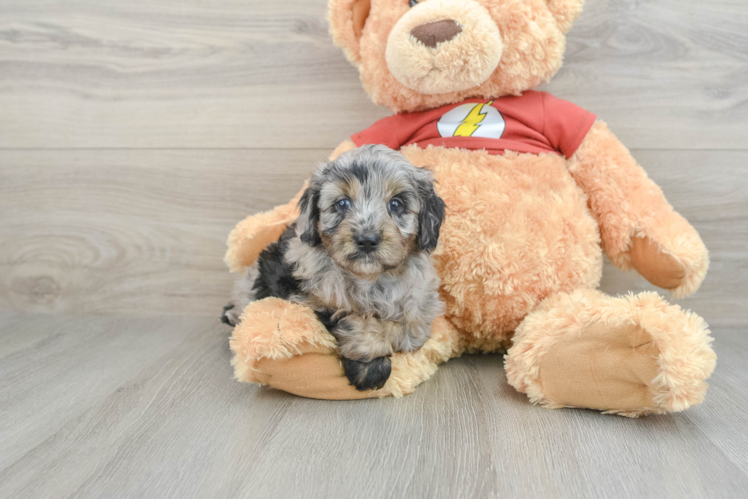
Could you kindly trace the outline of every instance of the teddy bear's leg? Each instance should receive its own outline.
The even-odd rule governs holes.
[[[434,322],[431,339],[416,353],[392,355],[392,372],[384,387],[378,390],[358,391],[348,381],[337,353],[335,339],[318,320],[314,312],[307,308],[276,298],[268,298],[249,304],[245,309],[240,323],[233,332],[230,343],[234,356],[232,361],[237,379],[242,382],[258,383],[301,396],[317,399],[343,400],[393,396],[399,397],[411,393],[417,385],[426,380],[436,371],[438,364],[460,354],[457,330],[445,318],[439,318]]]
[[[655,292],[649,292],[613,298],[595,290],[579,290],[570,294],[560,293],[547,299],[523,321],[515,333],[513,346],[506,355],[505,367],[509,383],[518,390],[527,394],[532,402],[551,408],[582,407],[634,417],[650,413],[681,411],[702,401],[707,388],[706,380],[715,368],[716,356],[710,346],[712,340],[705,322],[699,316],[669,304]]]

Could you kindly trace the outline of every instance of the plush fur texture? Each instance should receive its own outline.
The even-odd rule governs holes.
[[[510,383],[546,408],[587,407],[628,416],[683,410],[702,401],[715,360],[705,322],[695,314],[670,305],[655,293],[613,299],[595,290],[601,278],[603,253],[622,269],[632,269],[681,298],[698,290],[709,264],[707,249],[692,226],[670,206],[662,193],[603,122],[596,123],[572,157],[507,153],[502,156],[458,149],[405,147],[402,152],[411,163],[431,168],[448,210],[433,260],[441,280],[440,294],[446,305],[446,316],[434,322],[431,339],[416,353],[393,355],[390,378],[381,390],[367,393],[351,392],[339,361],[329,355],[334,345],[315,316],[293,309],[286,302],[250,303],[232,339],[237,376],[305,396],[338,399],[405,395],[434,372],[437,364],[467,351],[509,350],[505,362]],[[492,99],[519,94],[552,77],[562,64],[566,33],[581,11],[583,0],[426,0],[410,7],[407,0],[329,0],[329,18],[332,37],[359,70],[364,87],[374,101],[396,112],[430,109],[472,97]],[[243,271],[295,215],[294,202],[242,222],[232,234],[226,260],[232,270]],[[333,158],[356,147],[346,140],[333,153]],[[437,64],[444,74],[428,76],[429,65]]]
[[[262,250],[257,261],[238,281],[223,318],[225,323],[237,325],[236,314],[251,302],[271,297],[287,300],[311,308],[336,339],[347,377],[360,390],[381,387],[390,375],[391,365],[389,358],[394,352],[415,352],[430,338],[432,321],[444,311],[438,294],[439,282],[429,255],[437,245],[444,214],[444,202],[435,194],[432,172],[414,167],[400,154],[382,146],[367,146],[345,153],[316,172],[299,201],[300,215],[296,222],[289,226],[278,240]]]
[[[582,1],[554,0],[552,12],[546,0],[427,0],[411,8],[405,0],[374,0],[360,39],[355,34],[351,0],[331,0],[329,4],[329,20],[333,39],[359,69],[364,87],[375,102],[397,112],[428,109],[474,97],[494,98],[506,95],[516,95],[549,80],[561,67],[565,45],[564,32],[581,9]],[[464,31],[454,41],[454,45],[446,43],[438,47],[433,57],[415,47],[412,51],[423,55],[410,60],[415,71],[433,58],[449,68],[449,74],[458,75],[459,85],[448,91],[448,84],[436,77],[411,88],[400,81],[395,74],[409,82],[415,80],[402,69],[407,63],[394,54],[390,44],[406,45],[405,33],[393,29],[401,22],[400,26],[409,27],[412,19],[425,23],[452,17],[466,28],[478,26],[480,30],[473,35]],[[474,80],[494,65],[495,57],[500,54],[500,67],[483,81]],[[467,69],[462,60],[472,61],[467,66],[469,78],[462,78],[460,71]],[[473,43],[479,43],[482,54],[473,54]],[[394,73],[388,66],[388,59],[398,63]],[[475,81],[475,86],[464,88],[467,80]],[[478,13],[487,12],[490,18],[481,18]],[[491,21],[496,28],[482,27]],[[500,43],[495,37],[498,29]]]
[[[255,262],[262,250],[277,240],[289,225],[298,218],[298,203],[307,185],[287,204],[279,206],[269,211],[250,216],[239,223],[230,233],[227,242],[228,249],[224,261],[232,272],[243,272],[246,267],[250,266]]]
[[[317,319],[311,309],[276,298],[268,298],[263,300],[250,303],[243,312],[242,319],[251,317],[251,321],[241,321],[234,330],[230,342],[231,349],[234,354],[232,361],[237,381],[264,384],[295,394],[311,398],[341,400],[391,396],[400,397],[412,393],[417,385],[431,377],[436,371],[438,364],[461,354],[457,330],[445,318],[438,318],[433,322],[431,337],[418,352],[407,354],[394,354],[391,359],[392,371],[383,389],[359,392],[348,382],[336,349],[337,344],[334,338]]]
[[[486,81],[498,66],[502,53],[502,42],[499,30],[484,7],[476,2],[453,3],[448,0],[431,0],[409,10],[394,26],[387,40],[385,56],[388,68],[397,81],[408,88],[424,94],[437,94],[448,92],[468,90]],[[439,38],[450,38],[431,47],[428,39],[446,30],[438,23],[452,23],[446,28],[456,28]],[[415,35],[424,39],[419,41]]]
[[[650,292],[614,298],[608,297],[596,290],[579,290],[569,294],[557,294],[549,298],[523,321],[515,334],[513,347],[507,352],[505,364],[508,382],[518,390],[528,394],[532,402],[553,408],[568,406],[548,398],[544,391],[540,373],[544,358],[557,346],[577,341],[584,328],[596,323],[616,328],[630,324],[635,325],[648,334],[660,353],[651,360],[657,374],[653,379],[641,381],[633,386],[647,386],[652,395],[650,408],[604,408],[609,412],[632,416],[683,410],[703,400],[707,387],[704,380],[710,376],[715,367],[716,357],[710,346],[713,340],[703,319],[692,313],[670,305],[656,294]],[[626,365],[615,363],[624,358],[614,358],[614,366],[602,366],[595,369],[593,379],[588,380],[588,391],[595,392],[606,377],[618,379],[625,377]],[[582,353],[590,362],[602,353],[592,351]],[[579,349],[584,350],[585,346],[580,344]]]
[[[434,259],[442,282],[442,296],[446,304],[448,318],[465,333],[465,348],[472,351],[492,351],[506,348],[514,330],[542,299],[556,292],[598,286],[602,271],[602,255],[597,224],[587,208],[587,198],[568,173],[563,158],[556,155],[519,154],[508,152],[501,157],[484,152],[430,147],[426,149],[411,146],[403,149],[403,153],[414,165],[431,165],[438,180],[438,192],[447,205],[447,213]]]
[[[671,288],[674,296],[679,298],[695,293],[706,275],[709,262],[707,250],[697,232],[666,200],[661,190],[631,156],[628,150],[620,143],[603,122],[598,122],[592,128],[581,146],[569,162],[568,169],[576,182],[588,195],[590,208],[598,221],[605,221],[599,225],[603,249],[614,264],[625,270],[633,269],[629,251],[632,244],[632,237],[648,237],[659,244],[653,250],[671,256],[682,267],[684,276],[680,283]],[[656,255],[647,255],[643,260],[656,258]],[[652,280],[659,285],[656,275]]]

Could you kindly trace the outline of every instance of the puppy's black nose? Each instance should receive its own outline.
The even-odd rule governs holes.
[[[357,245],[359,250],[366,253],[370,253],[374,251],[378,246],[381,241],[381,237],[379,235],[372,233],[366,233],[355,236],[355,241]]]

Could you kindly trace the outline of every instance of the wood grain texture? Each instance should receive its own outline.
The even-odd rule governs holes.
[[[5,316],[0,322],[0,405],[3,422],[15,422],[14,432],[1,435],[0,497],[46,497],[526,497],[744,497],[748,489],[748,424],[745,419],[748,378],[743,367],[748,348],[746,337],[740,330],[723,330],[717,349],[720,359],[706,404],[685,413],[633,420],[582,410],[547,410],[533,406],[506,384],[499,356],[466,356],[448,363],[412,395],[402,399],[337,402],[307,400],[272,390],[231,382],[226,328],[209,319],[77,317],[41,316]]]
[[[164,151],[14,151],[0,151],[0,290],[0,310],[89,314],[138,314],[215,316],[227,300],[232,280],[222,261],[228,231],[244,216],[290,200],[327,150]],[[634,151],[635,155],[664,190],[672,204],[697,227],[710,251],[712,264],[707,278],[698,294],[679,302],[704,316],[712,326],[734,326],[748,324],[748,311],[742,306],[748,298],[748,263],[748,152]],[[609,264],[606,268],[601,289],[613,294],[656,289],[635,273],[623,273]]]
[[[0,151],[0,273],[0,308],[39,312],[71,312],[133,314],[161,313],[216,316],[226,301],[233,280],[222,261],[227,235],[236,222],[250,214],[290,200],[326,153],[315,150],[293,151],[117,151]]]
[[[9,148],[235,148],[239,147],[330,148],[389,113],[368,101],[355,71],[330,41],[325,20],[325,0],[286,0],[280,3],[263,0],[181,0],[100,2],[96,0],[1,0],[0,27],[0,147]],[[748,120],[746,105],[748,97],[748,3],[742,0],[695,1],[671,0],[592,0],[570,33],[565,68],[545,89],[599,114],[630,148],[679,149],[744,148]]]
[[[535,407],[506,384],[500,356],[468,356],[448,362],[412,395],[400,400],[316,402],[232,381],[227,329],[215,319],[233,283],[222,262],[227,233],[241,217],[288,201],[315,166],[344,138],[390,113],[368,101],[354,70],[330,41],[324,16],[326,0],[186,0],[180,1],[0,0],[0,497],[745,497],[748,493],[748,307],[748,3],[743,0],[590,0],[569,37],[565,67],[544,89],[597,113],[620,136],[674,205],[698,229],[711,253],[711,269],[699,293],[678,303],[702,315],[711,325],[719,358],[705,404],[680,414],[631,420],[580,410],[551,411]],[[635,273],[623,273],[607,263],[601,287],[608,294],[655,289]]]

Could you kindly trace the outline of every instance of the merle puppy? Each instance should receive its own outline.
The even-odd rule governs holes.
[[[444,310],[438,294],[439,282],[429,254],[435,249],[444,215],[445,205],[434,189],[434,179],[430,171],[413,166],[401,154],[383,146],[365,146],[346,153],[317,171],[299,202],[300,216],[279,239],[262,252],[257,261],[238,281],[223,317],[224,322],[236,326],[241,313],[249,302],[269,297],[277,297],[310,307],[337,340],[346,377],[359,390],[382,388],[391,371],[390,355],[395,352],[408,352],[418,350],[430,336],[432,321]]]

